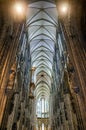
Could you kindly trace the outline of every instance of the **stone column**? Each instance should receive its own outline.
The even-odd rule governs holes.
[[[68,118],[69,130],[74,130],[74,127],[72,113],[72,108],[70,100],[70,95],[69,94],[65,94],[64,97],[65,104],[67,109]]]

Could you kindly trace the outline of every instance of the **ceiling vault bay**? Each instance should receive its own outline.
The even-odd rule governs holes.
[[[28,41],[30,45],[31,63],[32,67],[36,67],[35,74],[34,73],[35,87],[36,85],[35,94],[36,98],[39,98],[43,96],[49,98],[50,91],[51,85],[52,72],[52,68],[54,52],[54,48],[56,41],[56,36],[57,22],[57,14],[56,5],[52,2],[54,1],[49,0],[48,2],[44,1],[32,1],[28,6],[27,24],[28,30]]]

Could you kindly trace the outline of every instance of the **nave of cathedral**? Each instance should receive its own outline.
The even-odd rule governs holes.
[[[86,0],[0,0],[0,130],[86,130],[86,42],[86,8]]]

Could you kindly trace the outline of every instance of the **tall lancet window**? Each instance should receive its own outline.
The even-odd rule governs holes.
[[[37,101],[37,105],[36,109],[38,109],[36,111],[37,117],[45,118],[49,116],[49,104],[47,100],[45,99],[47,98],[42,97],[44,98],[39,98],[41,99]]]

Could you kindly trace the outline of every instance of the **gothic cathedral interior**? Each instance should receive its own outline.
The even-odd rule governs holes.
[[[0,0],[0,130],[86,130],[86,0]]]

